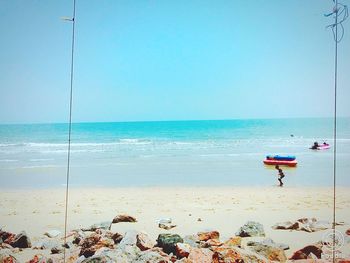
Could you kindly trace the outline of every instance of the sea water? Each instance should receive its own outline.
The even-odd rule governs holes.
[[[277,172],[274,167],[264,165],[263,160],[267,154],[295,155],[299,165],[295,168],[283,168],[286,176],[284,182],[286,186],[331,186],[333,182],[333,152],[334,146],[333,137],[334,131],[332,118],[305,118],[303,119],[265,119],[243,120],[185,121],[139,122],[93,123],[74,123],[72,127],[70,182],[71,187],[113,187],[136,186],[264,186],[277,185]],[[19,124],[17,125],[0,125],[0,188],[35,188],[62,187],[66,184],[68,124]],[[337,185],[350,186],[350,118],[339,118],[337,129],[337,150],[336,161]],[[318,151],[308,149],[315,141],[321,143],[325,141],[331,144],[331,149]]]

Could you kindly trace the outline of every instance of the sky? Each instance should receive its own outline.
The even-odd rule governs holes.
[[[73,98],[73,122],[174,120],[307,117],[328,117],[333,115],[334,69],[334,43],[331,31],[325,27],[333,21],[323,16],[334,8],[332,0],[228,0],[212,1],[179,0],[175,1],[163,0],[76,0],[76,26]],[[72,24],[59,18],[72,15],[72,1],[64,0],[0,0],[0,123],[42,123],[67,122],[69,111],[70,67]],[[350,96],[350,19],[345,22],[345,35],[338,47],[338,116],[350,116],[349,100]],[[345,4],[350,5],[350,0],[343,0]]]

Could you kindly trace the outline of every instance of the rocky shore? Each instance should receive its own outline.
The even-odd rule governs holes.
[[[74,262],[78,263],[133,262],[164,263],[168,262],[199,263],[231,263],[255,262],[259,263],[276,262],[298,262],[302,263],[313,262],[330,262],[332,254],[330,240],[321,240],[292,252],[292,255],[288,258],[285,252],[290,249],[288,244],[276,243],[265,234],[264,226],[258,222],[248,221],[242,226],[228,239],[224,240],[220,238],[220,234],[218,230],[205,231],[183,236],[172,233],[160,233],[155,241],[146,232],[131,230],[121,233],[111,231],[112,224],[117,224],[122,222],[135,223],[138,219],[129,215],[121,214],[114,217],[113,220],[70,231],[66,237],[62,237],[62,233],[57,230],[51,230],[44,233],[43,237],[32,243],[30,238],[24,231],[16,234],[0,229],[0,263],[13,263],[20,262],[37,263]],[[328,229],[331,224],[319,221],[315,218],[302,218],[298,220],[278,223],[270,227],[281,230],[313,232]],[[158,227],[167,231],[167,226],[173,226],[170,218],[165,218],[158,221]],[[23,261],[17,256],[29,249],[31,256]],[[350,256],[336,258],[336,263],[350,263]],[[341,234],[347,237],[350,233],[350,229]]]

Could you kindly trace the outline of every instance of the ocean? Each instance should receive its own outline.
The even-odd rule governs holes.
[[[262,119],[240,120],[182,121],[138,122],[94,123],[73,123],[72,130],[70,187],[186,186],[268,186],[277,185],[277,172],[273,167],[265,166],[263,160],[267,154],[295,155],[299,165],[295,168],[283,168],[285,174],[284,183],[286,187],[311,186],[331,186],[333,182],[333,120],[329,118],[305,118],[301,119]],[[15,125],[0,125],[0,188],[48,188],[64,187],[66,181],[68,124],[17,124]],[[337,137],[337,184],[341,186],[350,186],[349,172],[350,168],[350,118],[339,118]],[[309,150],[314,141],[331,143],[331,149],[320,151]]]

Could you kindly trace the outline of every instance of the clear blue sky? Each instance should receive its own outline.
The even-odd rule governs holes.
[[[333,19],[322,16],[333,8],[332,0],[258,0],[202,1],[181,0],[175,1],[103,0],[77,0],[75,69],[73,121],[109,121],[262,118],[295,117],[318,117],[333,116],[333,66],[334,44],[330,30],[325,28]],[[60,16],[70,16],[72,12],[72,1],[64,0],[49,1],[39,0],[0,0],[0,123],[65,122],[68,118],[71,25],[60,20]],[[339,115],[350,116],[350,21],[347,20],[345,36],[339,47]]]

